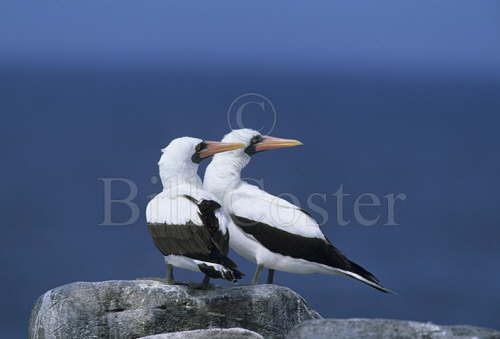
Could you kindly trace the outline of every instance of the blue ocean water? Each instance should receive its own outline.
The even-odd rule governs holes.
[[[499,146],[500,80],[487,74],[447,72],[396,71],[390,68],[358,70],[339,67],[323,72],[289,70],[217,68],[202,71],[178,70],[163,64],[134,67],[121,67],[15,64],[2,67],[0,88],[3,152],[1,202],[4,228],[0,259],[4,268],[2,287],[2,331],[11,338],[24,335],[31,307],[36,298],[49,288],[74,281],[93,281],[163,275],[163,262],[144,225],[144,215],[128,226],[99,226],[104,217],[104,187],[100,178],[126,178],[138,186],[135,201],[142,213],[150,196],[162,189],[155,178],[161,149],[174,137],[187,135],[219,140],[229,129],[227,111],[234,98],[253,91],[269,98],[277,111],[272,135],[302,140],[304,147],[258,154],[244,171],[245,176],[263,181],[265,189],[274,194],[293,193],[307,209],[307,199],[316,192],[325,196],[313,201],[328,213],[328,221],[322,228],[329,238],[352,259],[377,275],[384,285],[400,293],[396,296],[386,295],[347,278],[317,275],[295,275],[277,272],[276,283],[295,289],[324,317],[367,317],[408,319],[446,324],[466,324],[499,328],[499,226],[500,150]],[[364,226],[353,221],[348,226],[338,226],[335,192],[342,186],[346,194],[343,217],[353,220],[353,201],[362,193],[371,192],[381,198],[383,206],[366,208],[366,217],[382,216],[375,226]],[[271,126],[274,117],[253,107],[242,118],[246,127]],[[404,193],[407,199],[395,204],[396,226],[383,226],[387,213],[384,195]],[[127,221],[130,211],[124,205],[113,206],[113,220]],[[116,183],[112,195],[117,199],[126,197],[130,187]],[[249,277],[255,267],[233,253],[233,257]],[[177,270],[177,279],[201,280],[198,274]]]

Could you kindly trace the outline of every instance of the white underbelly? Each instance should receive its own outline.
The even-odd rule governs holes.
[[[228,225],[230,238],[229,239],[229,244],[232,249],[236,251],[239,255],[252,262],[257,263],[257,254],[259,250],[259,246],[263,247],[253,239],[245,235],[243,231],[232,222],[229,222]]]
[[[266,250],[268,252],[262,255],[261,261],[264,266],[275,270],[298,274],[310,274],[314,273],[333,274],[338,274],[338,272],[335,268],[322,264],[317,263],[302,259],[295,258],[271,252]]]

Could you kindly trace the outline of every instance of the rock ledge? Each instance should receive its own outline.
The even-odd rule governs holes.
[[[489,329],[470,326],[443,326],[430,323],[384,319],[324,319],[306,321],[298,325],[287,335],[287,339],[303,339],[310,338],[321,339],[334,338],[338,339],[357,338],[376,339],[380,338],[395,339],[431,339],[435,338],[446,339],[457,338],[496,339],[500,338],[500,332]]]
[[[362,338],[420,338],[424,339],[441,338],[493,338],[500,339],[500,331],[470,326],[442,326],[429,323],[383,319],[321,319],[320,315],[309,307],[302,297],[288,288],[272,285],[218,287],[208,290],[199,290],[184,286],[174,286],[148,280],[129,281],[78,282],[58,287],[43,294],[37,301],[33,309],[28,330],[30,339],[82,339],[86,338],[147,339],[189,339],[212,338],[234,339],[283,338],[291,339]]]
[[[266,338],[283,338],[290,329],[303,321],[320,318],[318,313],[309,308],[302,297],[288,288],[275,285],[220,287],[208,290],[198,290],[183,286],[174,286],[148,280],[130,281],[77,282],[55,288],[47,292],[38,299],[32,311],[29,328],[29,339],[84,338],[138,338],[155,334],[213,328],[241,328],[250,330],[258,333]]]
[[[197,330],[190,331],[174,332],[169,333],[150,336],[139,338],[140,339],[211,339],[209,338],[216,339],[264,339],[262,336],[255,332],[244,329],[239,328],[223,329],[218,328],[214,329]]]

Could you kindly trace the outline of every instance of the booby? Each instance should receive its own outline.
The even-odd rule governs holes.
[[[318,224],[309,213],[285,200],[270,194],[253,185],[241,180],[241,171],[255,154],[267,150],[303,145],[299,141],[260,135],[257,131],[249,129],[239,129],[231,132],[222,139],[223,142],[241,142],[245,144],[245,148],[215,155],[205,172],[204,188],[220,199],[227,214],[232,219],[229,224],[230,238],[230,247],[243,257],[257,264],[257,268],[252,281],[253,285],[259,283],[260,273],[264,267],[269,269],[268,283],[272,283],[275,270],[302,274],[317,273],[342,275],[356,279],[374,288],[387,293],[392,292],[379,284],[379,279],[359,265],[350,260],[338,249],[334,246],[322,232]]]
[[[176,283],[173,276],[173,266],[204,273],[202,287],[208,286],[210,278],[220,278],[234,282],[243,276],[233,261],[227,257],[229,246],[228,220],[218,200],[214,195],[203,189],[201,180],[197,173],[200,161],[217,153],[229,151],[244,147],[243,143],[230,143],[207,141],[189,137],[176,138],[165,148],[158,163],[160,176],[163,187],[163,191],[154,197],[148,204],[146,210],[146,216],[148,229],[158,250],[164,255],[167,266],[167,283]]]

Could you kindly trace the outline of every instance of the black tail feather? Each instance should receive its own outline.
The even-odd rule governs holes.
[[[368,285],[369,286],[385,293],[390,293],[395,294],[392,290],[387,289],[380,285],[380,280],[371,273],[356,263],[348,259],[343,253],[328,242],[328,249],[329,255],[327,256],[329,259],[328,265],[346,272],[342,274],[358,280]],[[359,279],[357,276],[361,277],[363,279]],[[353,273],[352,275],[349,273]]]
[[[357,274],[370,281],[378,284],[381,281],[377,278],[373,274],[354,262],[348,260],[349,264],[350,262],[350,267],[349,271],[350,271]]]
[[[205,273],[205,274],[211,278],[218,279],[223,279],[227,280],[231,282],[235,282],[243,278],[244,274],[235,268],[230,268],[226,267],[225,266],[226,270],[222,271],[215,269],[215,267],[207,264],[200,264],[198,266],[201,272]]]

